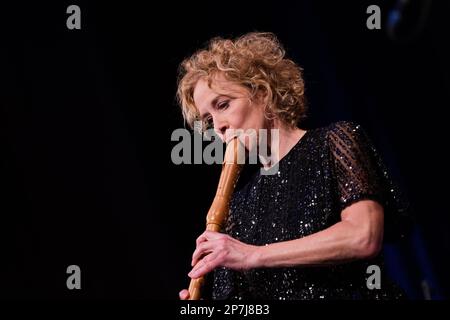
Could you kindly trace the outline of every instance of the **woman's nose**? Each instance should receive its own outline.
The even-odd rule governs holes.
[[[215,130],[217,134],[218,134],[222,141],[223,140],[224,140],[225,135],[227,128],[228,130],[228,125],[225,123],[219,123],[215,126]]]

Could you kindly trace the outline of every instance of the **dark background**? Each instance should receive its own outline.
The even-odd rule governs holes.
[[[448,298],[450,294],[449,259],[450,243],[448,199],[447,110],[449,106],[450,76],[447,15],[450,9],[447,1],[416,1],[398,10],[403,13],[401,23],[395,26],[395,37],[389,37],[389,15],[399,2],[393,1],[295,1],[276,1],[265,3],[258,1],[187,2],[182,4],[173,1],[143,6],[136,2],[100,3],[73,1],[3,4],[0,9],[0,134],[2,155],[0,173],[0,296],[8,298],[161,298],[176,299],[179,291],[190,283],[187,276],[195,239],[204,230],[204,219],[215,191],[221,166],[171,164],[170,152],[175,143],[170,140],[173,130],[184,126],[175,97],[178,64],[213,36],[234,37],[250,31],[276,32],[291,58],[304,67],[310,110],[304,129],[321,126],[337,120],[353,120],[362,124],[382,154],[394,177],[410,198],[416,221],[412,234],[403,243],[386,247],[387,264],[392,275],[413,299]],[[81,266],[82,290],[66,289],[66,268],[72,264]],[[368,30],[366,7],[371,4],[380,5],[382,17],[382,30]],[[81,7],[81,30],[68,30],[66,9],[72,3]]]

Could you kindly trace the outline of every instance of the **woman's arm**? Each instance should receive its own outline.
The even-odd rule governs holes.
[[[248,245],[221,233],[211,232],[206,232],[197,239],[197,248],[193,255],[192,266],[196,265],[188,275],[193,278],[199,277],[220,266],[243,270],[262,267],[282,267],[333,264],[376,256],[379,252],[382,245],[384,218],[383,207],[375,201],[363,200],[355,203],[344,209],[341,213],[341,221],[326,229],[302,238],[261,246]],[[197,263],[202,256],[201,262]]]
[[[382,206],[375,201],[365,200],[356,203],[343,210],[341,214],[341,221],[330,227],[321,231],[299,239],[271,244],[267,246],[260,247],[257,259],[257,265],[260,267],[281,267],[303,265],[310,265],[333,264],[372,257],[378,254],[382,246],[384,217]]]

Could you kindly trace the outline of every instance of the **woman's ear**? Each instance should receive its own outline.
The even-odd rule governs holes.
[[[271,96],[268,92],[266,88],[260,88],[256,93],[254,99],[263,109],[264,115],[266,119],[271,121],[275,119],[275,115],[274,115],[272,110],[271,109],[270,102]]]

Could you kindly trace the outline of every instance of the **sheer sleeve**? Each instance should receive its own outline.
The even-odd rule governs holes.
[[[387,169],[378,153],[361,126],[351,122],[339,122],[330,126],[328,133],[328,138],[332,163],[335,174],[337,193],[341,210],[358,201],[368,199],[376,201],[383,206],[385,214],[385,234],[387,238],[396,238],[404,235],[409,227],[409,221],[408,204],[405,198],[396,185],[392,182]]]

